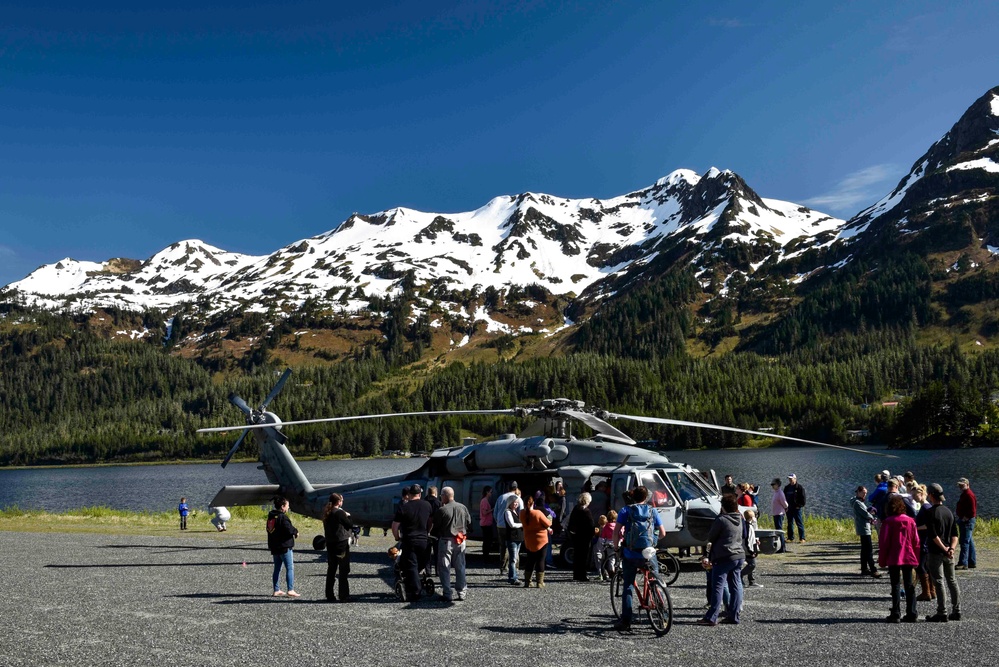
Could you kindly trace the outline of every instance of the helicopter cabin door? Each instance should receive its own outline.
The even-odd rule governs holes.
[[[455,490],[456,496],[468,508],[471,518],[471,536],[479,540],[483,535],[479,521],[479,508],[484,488],[488,486],[495,488],[499,478],[477,476],[465,478],[464,485],[459,481],[455,481]],[[495,503],[498,496],[494,491],[491,502]],[[461,494],[461,486],[466,486],[467,494]]]

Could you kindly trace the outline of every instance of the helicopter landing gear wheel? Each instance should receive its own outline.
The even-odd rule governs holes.
[[[324,551],[326,548],[326,538],[322,535],[316,535],[312,542],[313,549],[316,551]]]
[[[572,569],[574,561],[575,549],[571,542],[567,541],[561,545],[560,553],[560,557],[565,567],[569,569]]]
[[[662,582],[666,585],[673,585],[677,580],[680,573],[680,564],[679,559],[667,550],[658,550],[656,555],[659,566],[659,570]]]

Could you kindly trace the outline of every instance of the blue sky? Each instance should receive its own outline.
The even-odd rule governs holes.
[[[417,2],[313,3],[123,2],[0,3],[0,286],[64,257],[100,261],[113,257],[146,258],[175,241],[195,237],[228,250],[260,255],[333,228],[353,212],[372,212],[396,206],[443,212],[473,210],[497,195],[534,191],[569,197],[610,197],[643,187],[677,168],[734,170],[763,196],[804,203],[846,218],[887,193],[929,145],[943,135],[973,101],[999,82],[999,2],[876,2],[808,3],[754,2]]]

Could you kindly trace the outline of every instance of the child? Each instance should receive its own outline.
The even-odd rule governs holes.
[[[613,542],[613,537],[616,527],[617,513],[613,510],[609,510],[607,514],[600,516],[597,523],[598,535],[595,553],[595,560],[601,581],[611,578],[616,568],[616,553]]]
[[[755,583],[754,573],[756,565],[756,557],[759,551],[759,541],[756,535],[757,523],[754,510],[748,510],[744,513],[743,530],[743,544],[746,554],[746,562],[741,572],[741,576],[747,578],[749,587],[753,587],[762,588],[762,585]]]
[[[189,512],[189,508],[186,502],[186,497],[182,497],[178,506],[178,510],[180,518],[180,530],[187,530],[187,519]]]

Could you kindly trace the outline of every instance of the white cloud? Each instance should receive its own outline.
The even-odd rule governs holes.
[[[843,178],[831,191],[803,201],[808,206],[842,216],[846,214],[851,215],[881,198],[904,174],[903,168],[893,164],[881,164],[868,167],[852,173]]]

